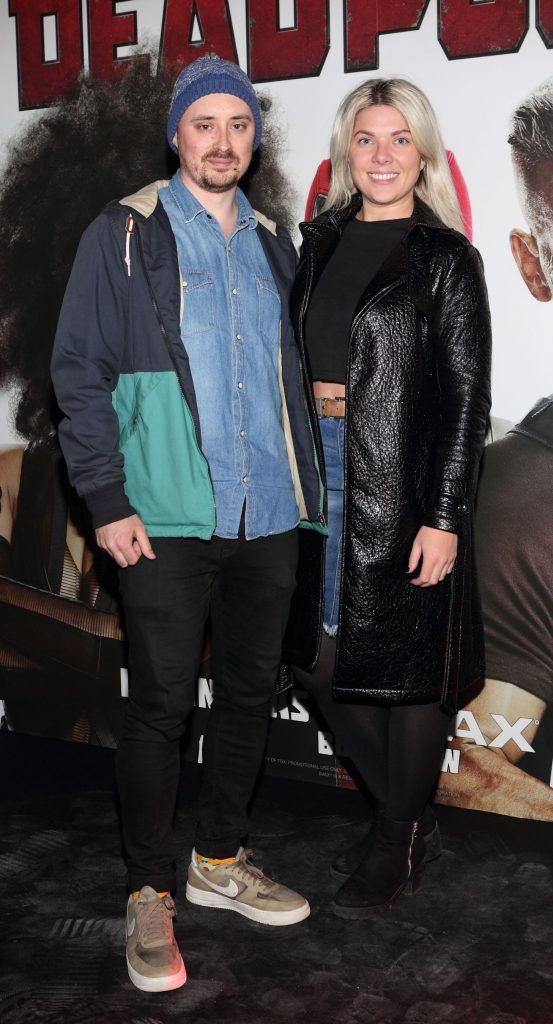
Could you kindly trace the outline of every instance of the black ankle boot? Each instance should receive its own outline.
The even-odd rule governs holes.
[[[330,868],[331,875],[343,881],[351,876],[363,859],[368,853],[375,837],[377,824],[379,817],[383,814],[383,810],[379,810],[371,822],[369,829],[364,835],[353,844],[336,856],[331,863]]]
[[[337,855],[332,862],[330,868],[331,875],[341,880],[349,878],[354,872],[368,852],[373,841],[377,817],[371,823],[368,833]],[[441,856],[442,846],[440,831],[432,806],[427,805],[420,820],[419,825],[425,848],[425,864]]]
[[[332,905],[335,914],[341,917],[354,920],[366,918],[375,913],[389,910],[397,898],[408,890],[414,893],[420,884],[425,856],[424,842],[417,822],[401,822],[393,821],[382,816],[378,820],[370,848],[357,868],[335,895]]]

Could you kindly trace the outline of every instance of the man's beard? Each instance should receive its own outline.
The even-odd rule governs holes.
[[[238,170],[239,158],[233,151],[215,149],[202,156],[201,167],[198,174],[192,173],[191,177],[205,190],[215,193],[223,193],[235,187],[241,176]],[[212,158],[229,159],[233,161],[233,165],[224,171],[216,171],[208,167],[207,161]]]

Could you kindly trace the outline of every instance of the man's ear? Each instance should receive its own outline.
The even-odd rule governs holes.
[[[552,293],[542,269],[536,239],[530,234],[520,229],[513,229],[510,234],[510,244],[512,253],[521,275],[531,294],[540,302],[546,302],[552,300]]]

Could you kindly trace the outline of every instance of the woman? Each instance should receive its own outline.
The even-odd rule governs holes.
[[[462,222],[436,118],[425,95],[407,80],[374,80],[363,84],[346,97],[337,114],[331,144],[333,178],[324,213],[302,227],[304,241],[292,306],[296,329],[313,381],[313,398],[309,395],[319,459],[326,466],[329,535],[324,566],[322,537],[303,530],[299,577],[288,640],[297,680],[311,692],[374,797],[378,813],[366,839],[336,859],[333,872],[348,878],[333,900],[336,914],[357,919],[390,906],[402,891],[418,887],[426,852],[419,823],[437,780],[452,712],[457,708],[459,692],[483,675],[482,633],[472,560],[472,507],[489,406],[490,327],[481,259],[462,233]]]

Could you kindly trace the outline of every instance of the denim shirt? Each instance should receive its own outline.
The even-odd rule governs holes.
[[[257,233],[257,218],[243,193],[237,189],[238,218],[231,237],[227,239],[218,222],[185,187],[178,172],[159,194],[176,239],[181,276],[182,298],[181,337],[189,358],[197,400],[202,438],[202,450],[208,462],[214,490],[216,513],[216,536],[236,538],[245,501],[245,535],[248,540],[291,530],[300,522],[289,463],[282,422],[282,404],[278,381],[278,356],[281,312],[279,295]]]

